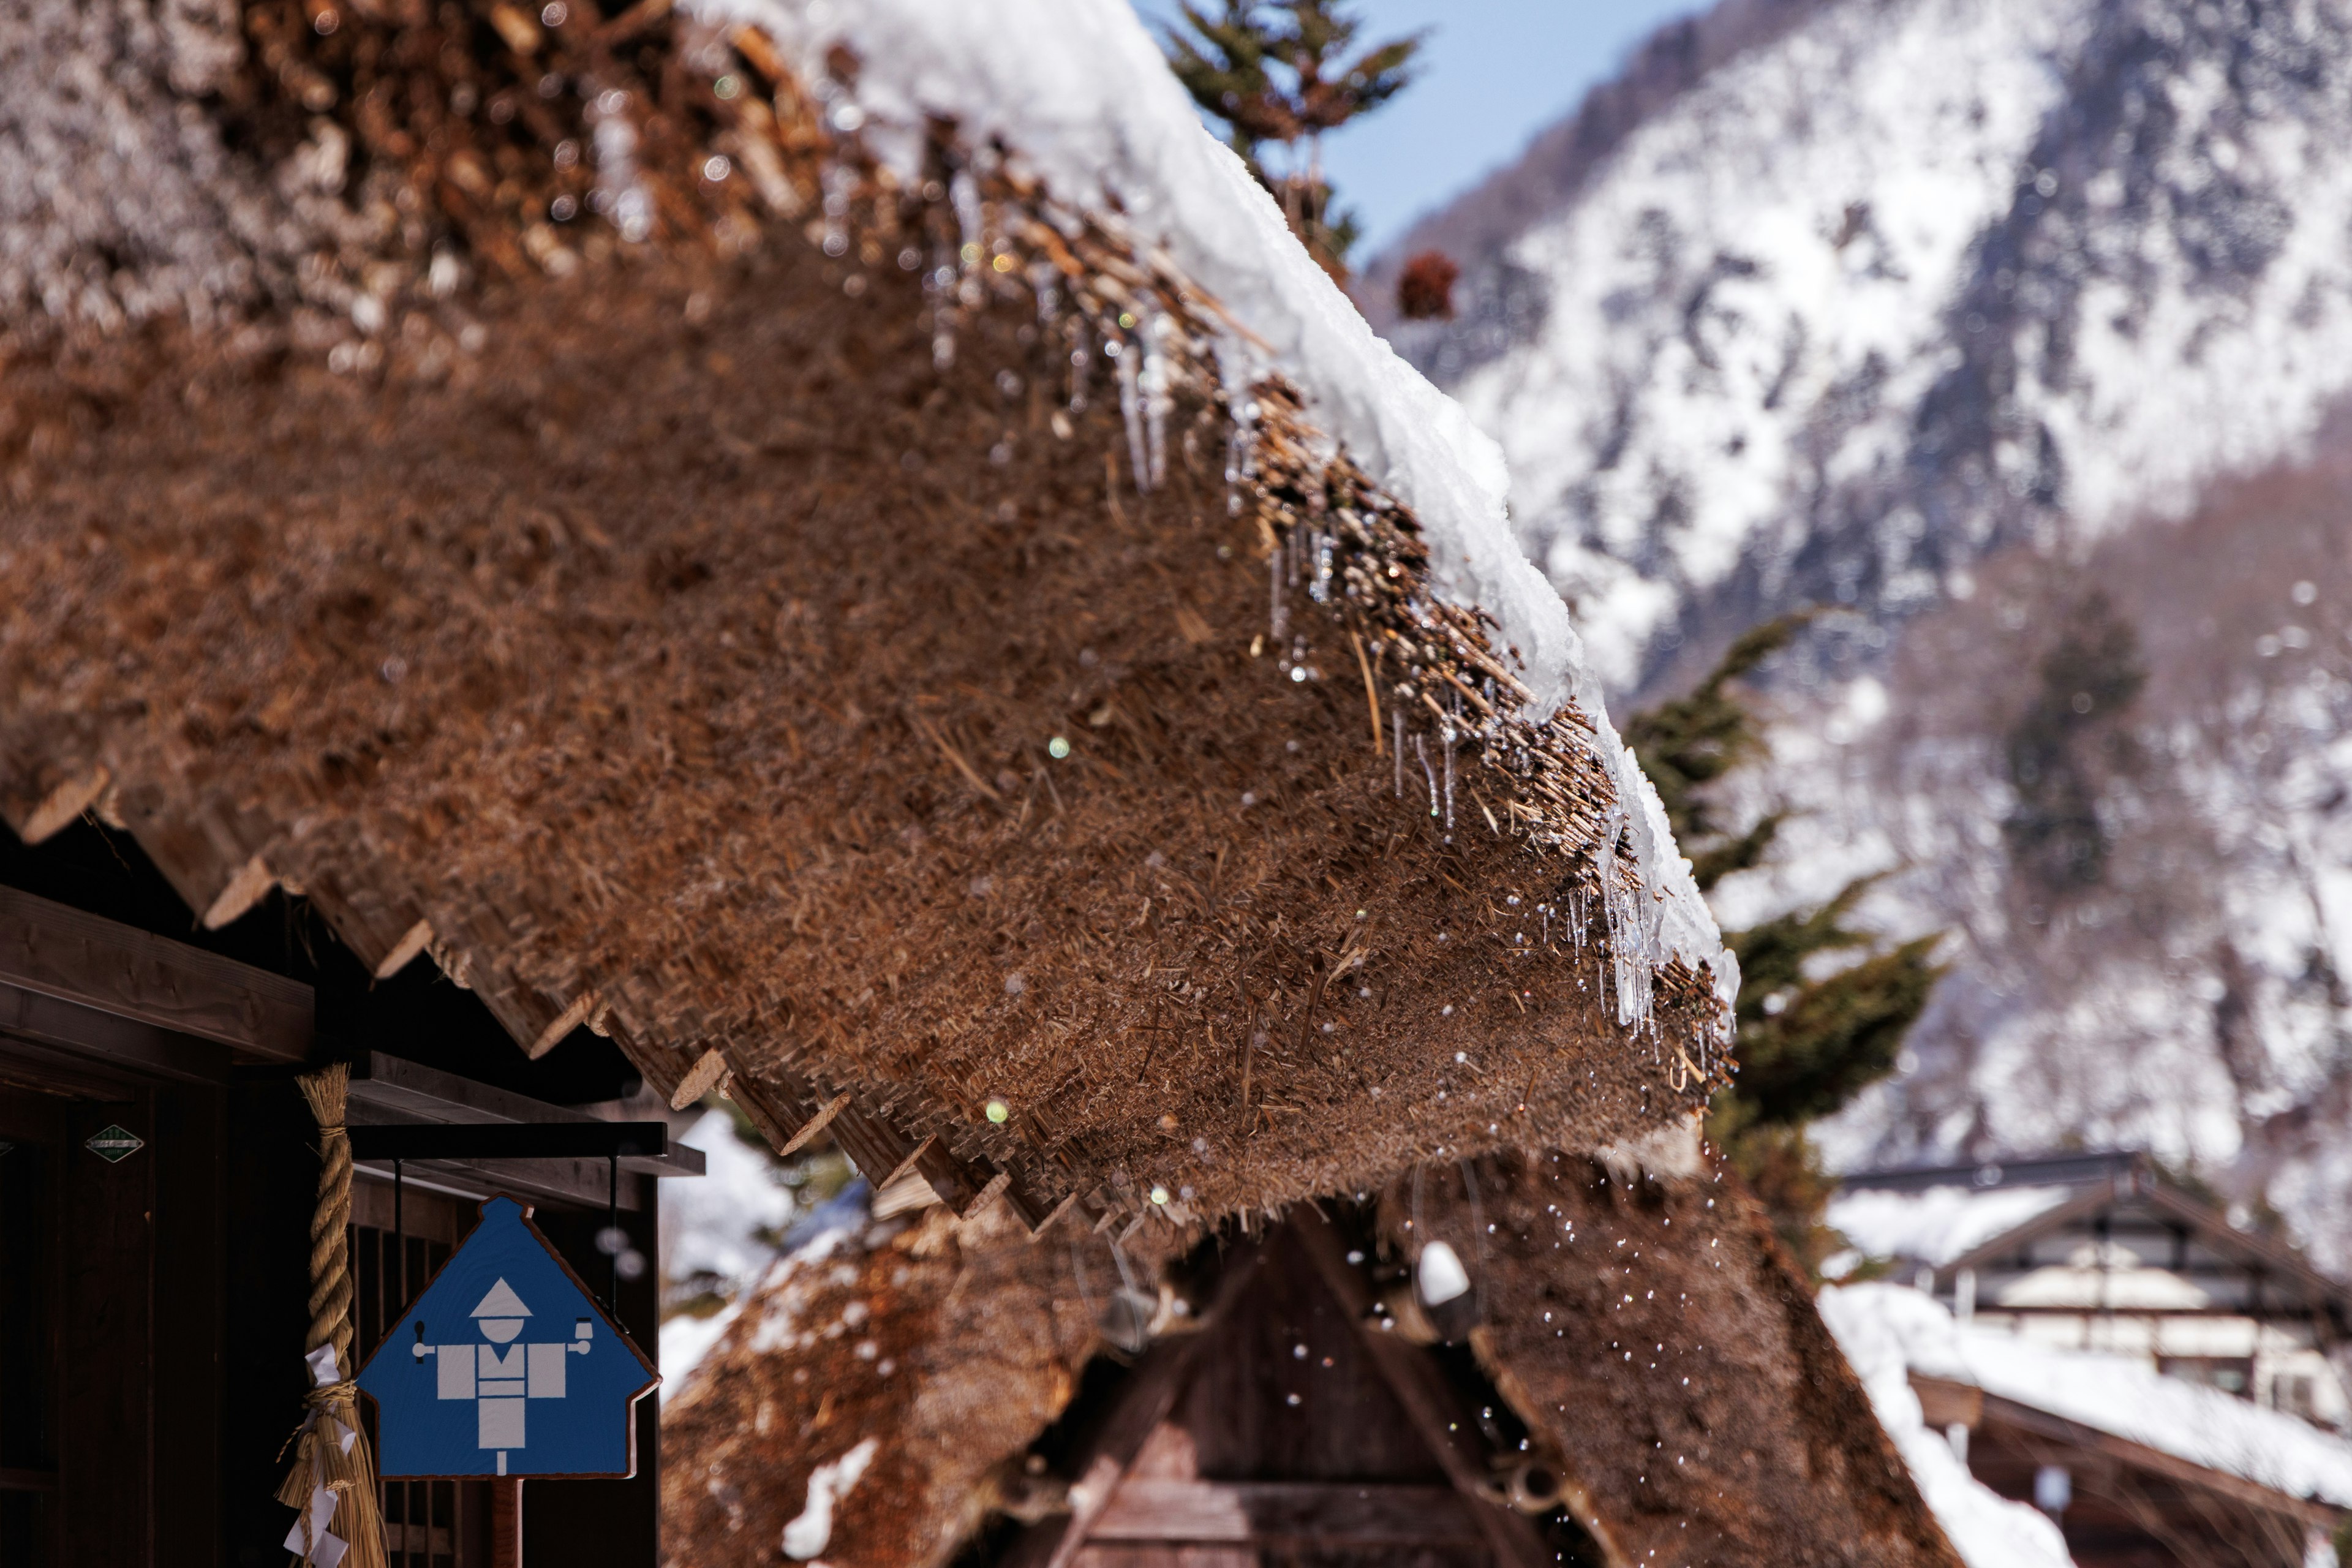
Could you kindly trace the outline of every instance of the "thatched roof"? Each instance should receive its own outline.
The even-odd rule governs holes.
[[[1591,1148],[1679,1118],[1720,1074],[1722,963],[1692,947],[1687,881],[1597,707],[1535,700],[1522,679],[1561,689],[1572,647],[1526,663],[1455,584],[1482,558],[1366,471],[1318,425],[1319,403],[1267,365],[1235,384],[1213,350],[1248,338],[1174,262],[937,122],[880,162],[840,108],[887,67],[640,6],[539,27],[516,9],[358,5],[326,24],[289,5],[254,4],[204,68],[102,6],[74,50],[120,42],[121,89],[87,125],[68,94],[41,139],[0,120],[1,151],[38,163],[128,125],[179,127],[121,199],[26,220],[0,405],[1,506],[0,815],[33,839],[87,809],[124,823],[210,924],[287,889],[383,971],[427,954],[537,1053],[582,1026],[612,1035],[656,1085],[688,1095],[723,1084],[780,1142],[825,1128],[877,1180],[912,1161],[960,1210],[997,1190],[1032,1224],[1065,1205],[1187,1220],[1369,1182],[1412,1158],[1517,1144]]]
[[[1370,1205],[1332,1206],[1344,1241],[1300,1241],[1354,1276],[1352,1310],[1371,1296],[1402,1304],[1406,1267],[1424,1239],[1447,1241],[1465,1260],[1475,1289],[1457,1325],[1540,1464],[1565,1479],[1563,1510],[1603,1563],[1954,1566],[1957,1562],[1767,1224],[1738,1186],[1706,1167],[1679,1176],[1550,1155],[1433,1164],[1402,1175]],[[771,1562],[782,1530],[807,1508],[811,1475],[870,1443],[871,1469],[838,1499],[823,1556],[836,1568],[945,1563],[994,1514],[1061,1528],[1089,1457],[1066,1436],[1119,1398],[1125,1375],[1087,1358],[1118,1264],[1105,1238],[1031,1244],[1003,1229],[957,1224],[937,1207],[915,1228],[841,1231],[772,1270],[665,1412],[667,1549],[675,1563]],[[1248,1239],[1234,1236],[1186,1260],[1129,1259],[1147,1292],[1165,1288],[1158,1328],[1218,1339],[1235,1296],[1223,1278],[1253,1256]],[[1179,1393],[1163,1401],[1179,1426],[1217,1419]],[[1303,1206],[1291,1222],[1320,1235],[1330,1224]],[[1404,1337],[1373,1319],[1373,1341]],[[1338,1248],[1352,1244],[1362,1263],[1339,1263]],[[1505,1443],[1493,1463],[1521,1458]]]

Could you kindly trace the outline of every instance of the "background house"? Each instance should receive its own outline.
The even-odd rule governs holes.
[[[2145,1154],[2114,1152],[1855,1173],[1845,1177],[1827,1216],[1864,1258],[1887,1260],[1893,1277],[1928,1290],[1961,1321],[2032,1343],[2133,1357],[2164,1374],[2209,1386],[2340,1430],[2347,1419],[2344,1353],[2352,1336],[2352,1289],[2317,1270],[2291,1245],[2237,1223],[2210,1198],[2166,1175]]]

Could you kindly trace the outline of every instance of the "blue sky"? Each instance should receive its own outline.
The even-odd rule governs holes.
[[[1325,165],[1341,203],[1360,214],[1365,235],[1356,258],[1367,260],[1417,216],[1515,157],[1535,133],[1571,110],[1589,88],[1614,72],[1631,48],[1665,20],[1704,9],[1700,0],[1357,0],[1352,9],[1366,21],[1361,41],[1374,43],[1428,27],[1421,79],[1390,104],[1327,140]],[[1173,0],[1133,0],[1149,24],[1176,15]]]

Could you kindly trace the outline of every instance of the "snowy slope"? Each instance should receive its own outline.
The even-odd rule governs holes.
[[[1454,390],[1510,459],[1517,524],[1570,598],[1607,679],[1621,692],[1643,685],[1682,642],[1801,601],[1901,611],[1934,601],[1957,568],[2000,542],[2105,530],[2146,509],[2175,510],[2206,474],[2262,461],[2308,438],[2326,403],[2352,382],[2352,52],[2342,0],[2290,7],[2168,5],[2158,0],[1851,0],[1717,72],[1633,133],[1570,206],[1524,234],[1507,260],[1542,283],[1541,323],[1508,353],[1466,371]],[[1449,363],[1444,332],[1402,338],[1424,366]]]
[[[2352,0],[2258,6],[2241,0],[1833,0],[1662,101],[1567,198],[1464,280],[1465,321],[1398,330],[1402,349],[1453,388],[1510,459],[1515,523],[1568,598],[1614,697],[1633,704],[1690,683],[1737,631],[1798,605],[1836,606],[1765,679],[1777,724],[1770,766],[1734,777],[1728,818],[1789,809],[1774,866],[1726,881],[1714,902],[1734,929],[1882,872],[1863,917],[1891,935],[1946,932],[1944,979],[1896,1077],[1822,1132],[1832,1160],[1851,1164],[1993,1157],[2073,1143],[2146,1147],[2282,1211],[2327,1267],[2352,1265],[2352,436],[2341,420],[2352,369]],[[2068,698],[2043,664],[2103,595],[2125,626],[2140,687],[2123,715],[2091,714],[2067,734],[2104,860],[2076,885],[2054,886],[2018,859],[2020,728]]]

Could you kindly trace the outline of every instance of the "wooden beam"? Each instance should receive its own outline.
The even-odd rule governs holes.
[[[538,1035],[526,1047],[526,1056],[532,1059],[541,1058],[569,1036],[576,1028],[588,1022],[596,1010],[599,999],[593,987],[584,989],[560,1013],[541,1027]]]
[[[683,1110],[699,1100],[727,1077],[730,1070],[724,1052],[715,1047],[706,1050],[680,1080],[668,1099],[672,1110]]]
[[[435,933],[429,919],[420,918],[411,924],[385,955],[373,967],[373,977],[380,981],[390,979],[430,946]]]
[[[2347,1511],[2315,1500],[2302,1499],[1992,1393],[1983,1391],[1981,1425],[1988,1428],[2003,1426],[2113,1460],[2123,1466],[2164,1478],[2177,1485],[2224,1498],[2248,1508],[2288,1517],[2332,1530],[2347,1517]]]
[[[1150,1347],[1099,1426],[1084,1436],[1076,1453],[1079,1474],[1068,1489],[1071,1512],[1042,1521],[1015,1539],[1003,1559],[1003,1568],[1072,1568],[1128,1469],[1151,1433],[1169,1415],[1188,1384],[1195,1356],[1258,1268],[1261,1254],[1257,1246],[1243,1241],[1228,1252],[1211,1305],[1201,1316],[1200,1331],[1160,1339]]]
[[[828,1100],[790,1134],[775,1152],[781,1156],[787,1156],[799,1151],[823,1132],[850,1103],[850,1096],[844,1091]]]
[[[1480,1488],[1488,1479],[1486,1463],[1474,1436],[1475,1424],[1443,1382],[1433,1362],[1419,1349],[1370,1325],[1372,1303],[1368,1282],[1345,1260],[1339,1238],[1312,1204],[1301,1204],[1292,1208],[1286,1223],[1347,1313],[1375,1369],[1381,1374],[1459,1493],[1501,1568],[1552,1568],[1554,1556],[1528,1519],[1485,1500]]]
[[[296,1065],[308,1059],[314,1036],[314,1002],[308,985],[17,890],[0,887],[0,983],[223,1045],[245,1058]]]
[[[232,1053],[217,1043],[0,982],[0,1051],[12,1060],[11,1076],[54,1092],[104,1097],[123,1092],[125,1086],[158,1078],[201,1084],[219,1084],[230,1078]]]
[[[27,846],[38,844],[73,822],[98,801],[111,782],[110,771],[100,763],[86,773],[57,784],[27,814],[19,831],[20,839]]]
[[[238,869],[204,911],[201,921],[205,930],[217,930],[233,922],[262,900],[278,885],[278,879],[259,854],[252,855]]]
[[[1120,1482],[1087,1535],[1090,1543],[1266,1544],[1338,1548],[1347,1547],[1479,1546],[1485,1540],[1458,1493],[1449,1487],[1310,1482],[1265,1482],[1129,1478]]]

